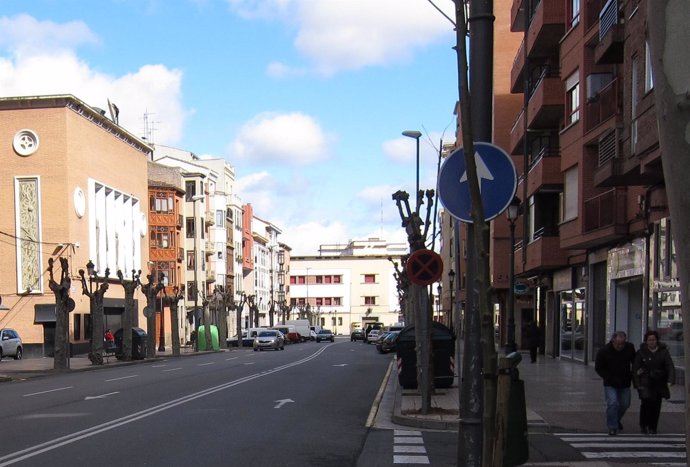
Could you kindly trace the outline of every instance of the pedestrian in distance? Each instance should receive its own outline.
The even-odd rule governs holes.
[[[114,336],[111,330],[112,329],[107,329],[104,335],[104,337],[105,345],[106,349],[110,349],[114,347],[115,346],[114,341]]]
[[[528,341],[531,363],[537,363],[537,354],[541,335],[539,327],[535,321],[533,319],[527,324],[526,335]]]
[[[636,354],[633,366],[633,383],[638,392],[641,402],[639,420],[642,433],[653,435],[657,433],[658,422],[662,404],[662,399],[670,399],[670,393],[669,386],[675,383],[675,368],[666,344],[660,342],[658,332],[651,329],[645,333],[643,343]]]
[[[597,352],[595,363],[595,372],[603,379],[604,391],[606,403],[606,421],[609,435],[616,435],[619,431],[623,430],[622,419],[630,404],[631,396],[630,386],[632,381],[632,367],[635,357],[635,346],[628,342],[624,331],[616,331],[609,342]]]

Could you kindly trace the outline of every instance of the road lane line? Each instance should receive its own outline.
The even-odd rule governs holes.
[[[216,363],[214,362],[207,362],[205,363],[197,364],[197,366],[203,366],[212,365]]]
[[[262,374],[254,374],[231,381],[184,396],[125,416],[38,444],[0,457],[0,467],[11,465],[39,455],[96,435],[137,421],[190,402],[253,380],[303,364],[316,358],[328,348],[326,346],[321,348],[313,354],[291,363],[276,367]]]
[[[128,375],[130,376],[126,376],[117,378],[109,379],[105,380],[105,382],[109,382],[121,380],[133,378],[140,376],[138,375]]]
[[[182,370],[182,367],[177,367],[179,368],[175,368],[162,370],[164,372],[168,372]]]
[[[38,392],[28,394],[24,394],[23,397],[29,397],[33,396],[38,395],[55,392],[74,388],[71,386],[67,387],[57,388],[55,389]]]

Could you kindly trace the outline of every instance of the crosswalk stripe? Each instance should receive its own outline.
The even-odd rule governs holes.
[[[407,453],[426,454],[425,446],[417,446],[413,445],[409,446],[405,445],[395,445],[393,449],[393,453]]]
[[[401,437],[395,436],[394,439],[394,444],[423,444],[424,442],[422,437]]]
[[[682,443],[673,444],[665,443],[614,443],[568,443],[572,446],[578,448],[605,448],[614,446],[617,448],[654,448],[679,449],[684,449],[685,445]]]
[[[394,436],[421,436],[421,431],[411,430],[400,430],[396,429],[395,431],[394,429]]]
[[[608,451],[606,452],[581,452],[582,455],[589,459],[616,458],[657,458],[661,457],[678,458],[685,458],[685,452],[667,452],[661,453],[652,451],[644,452],[634,452],[630,451],[626,452],[614,452]]]
[[[577,450],[588,460],[596,460],[609,459],[613,460],[628,459],[652,459],[656,461],[654,465],[674,466],[678,464],[672,460],[686,458],[685,434],[668,434],[651,436],[640,434],[620,434],[615,436],[599,433],[586,434],[582,433],[557,433],[556,436]]]
[[[427,456],[421,456],[399,455],[393,455],[393,462],[396,464],[426,464],[426,465],[430,464],[429,460]]]

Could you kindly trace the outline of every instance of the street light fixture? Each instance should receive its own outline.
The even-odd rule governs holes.
[[[507,296],[507,313],[508,317],[507,330],[507,340],[505,349],[505,353],[509,354],[514,352],[518,349],[515,340],[514,294],[515,280],[514,272],[515,252],[514,248],[515,238],[515,226],[517,218],[519,214],[521,202],[520,198],[514,197],[506,210],[507,218],[509,222],[510,234],[510,241],[509,245],[510,249],[509,256],[509,288]]]
[[[402,132],[402,136],[413,138],[416,140],[416,188],[415,195],[416,205],[415,212],[419,214],[419,168],[420,156],[419,139],[422,135],[421,131],[411,130],[406,130]]]

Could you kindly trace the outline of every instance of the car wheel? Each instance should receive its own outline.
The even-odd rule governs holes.
[[[15,360],[21,360],[22,358],[22,351],[21,347],[18,347],[16,353],[14,357]]]

